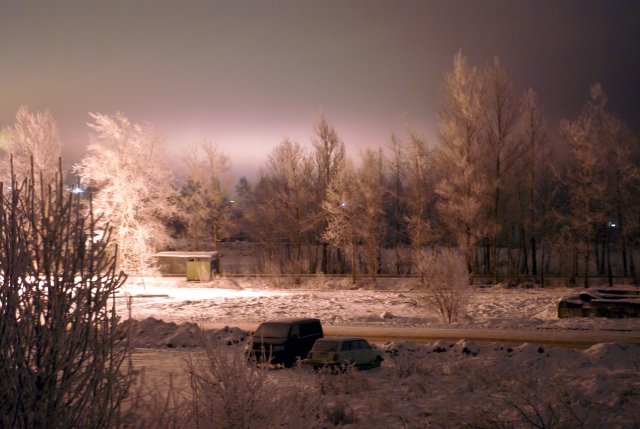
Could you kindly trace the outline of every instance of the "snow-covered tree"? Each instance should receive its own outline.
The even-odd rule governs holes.
[[[251,201],[248,205],[246,216],[251,229],[251,236],[263,244],[268,264],[277,264],[279,272],[292,272],[300,273],[316,269],[310,265],[307,250],[311,234],[315,224],[315,220],[312,208],[315,195],[312,190],[313,172],[313,164],[311,158],[299,144],[285,139],[269,154],[266,166],[261,170],[260,175],[251,193]]]
[[[387,158],[386,164],[388,172],[388,192],[385,207],[387,215],[388,244],[392,246],[394,250],[394,260],[395,274],[400,275],[405,264],[402,248],[406,240],[406,235],[404,225],[404,219],[406,215],[405,177],[406,163],[405,144],[393,133],[387,147],[389,154]]]
[[[279,273],[283,269],[281,245],[282,238],[279,231],[280,209],[277,203],[273,197],[278,190],[275,180],[262,169],[254,186],[246,182],[246,197],[244,203],[244,215],[246,231],[252,241],[259,243],[262,249],[261,261],[262,266],[258,268],[264,271],[277,264]]]
[[[357,282],[357,252],[358,248],[361,213],[361,209],[358,205],[359,191],[356,180],[356,172],[351,162],[346,162],[341,170],[334,176],[329,184],[322,206],[326,213],[327,219],[327,226],[323,233],[323,240],[342,251],[350,259],[351,265],[352,284]]]
[[[490,248],[488,265],[489,271],[495,280],[498,260],[498,236],[505,222],[504,216],[509,194],[513,195],[509,185],[515,183],[515,180],[509,180],[509,173],[522,153],[522,140],[519,134],[519,123],[521,116],[521,107],[520,100],[515,91],[511,80],[497,57],[491,65],[484,70],[485,90],[482,105],[484,124],[482,149],[486,164],[487,180],[491,187],[492,199],[490,206],[490,220],[488,224],[488,231]]]
[[[377,274],[380,267],[379,260],[385,229],[383,205],[383,199],[387,190],[384,178],[383,161],[382,151],[365,150],[362,158],[361,165],[358,170],[356,179],[359,190],[359,203],[362,217],[359,232],[367,271],[376,282]]]
[[[574,234],[576,244],[583,257],[583,270],[584,286],[589,287],[590,245],[594,239],[597,228],[606,220],[604,200],[606,190],[605,167],[602,156],[608,143],[608,136],[606,136],[605,113],[606,97],[598,84],[591,88],[591,98],[576,121],[563,121],[561,125],[561,131],[570,148],[570,160],[566,177],[566,183],[570,196],[570,206],[567,220]]]
[[[405,168],[405,204],[407,213],[405,217],[406,228],[411,245],[415,251],[426,245],[432,245],[438,241],[438,232],[434,229],[433,214],[432,210],[435,202],[433,160],[433,155],[425,141],[414,134],[411,134],[405,150],[406,157]]]
[[[361,167],[356,170],[351,164],[347,164],[343,170],[330,183],[323,206],[327,216],[327,225],[323,237],[329,244],[342,250],[351,260],[352,280],[355,284],[357,277],[357,261],[362,254],[367,272],[371,275],[375,283],[379,265],[378,261],[384,234],[383,197],[386,191],[384,182],[382,153],[378,151],[367,150],[363,155]]]
[[[6,152],[12,155],[14,172],[19,180],[27,176],[31,170],[31,163],[33,162],[33,170],[36,178],[42,175],[44,182],[48,183],[54,178],[61,154],[61,145],[56,122],[48,109],[43,112],[31,112],[27,106],[21,106],[17,111],[15,124],[8,131]],[[6,180],[10,177],[6,175]]]
[[[322,238],[326,225],[326,221],[322,207],[322,203],[325,198],[330,182],[336,177],[344,166],[345,158],[345,146],[335,130],[328,122],[324,115],[320,115],[314,126],[315,136],[312,140],[315,177],[314,190],[315,199],[313,203],[313,209],[315,213],[315,239],[316,243],[321,243],[322,251],[320,266],[320,271],[327,274],[329,266],[329,258],[327,244]]]
[[[470,273],[475,271],[475,253],[477,242],[488,233],[486,202],[490,194],[491,187],[484,174],[482,154],[480,146],[482,135],[482,108],[484,81],[480,72],[474,67],[468,66],[465,57],[459,52],[454,56],[453,70],[446,74],[444,85],[444,106],[440,113],[439,128],[439,136],[440,146],[434,156],[442,178],[436,188],[436,192],[440,198],[437,207],[442,220],[453,240],[461,249],[465,255]]]
[[[608,210],[606,218],[611,220],[607,223],[607,232],[619,231],[619,255],[622,264],[621,275],[630,276],[634,279],[634,283],[638,285],[638,274],[636,270],[634,259],[634,250],[635,244],[633,239],[640,231],[640,170],[640,166],[634,161],[638,145],[638,139],[623,122],[612,116],[608,124],[608,128],[611,135],[612,145],[607,158],[607,190],[605,194],[606,206]],[[608,262],[608,273],[611,280],[611,264]],[[611,253],[607,251],[607,258]]]
[[[314,226],[309,208],[314,196],[311,191],[312,165],[310,157],[300,145],[286,139],[269,154],[267,172],[275,183],[275,191],[272,196],[279,212],[279,233],[286,243],[287,259],[294,262],[296,271],[307,269],[303,265],[303,256],[304,247],[309,243],[308,234]]]
[[[189,227],[191,237],[195,239],[196,248],[201,248],[200,237],[204,236],[214,250],[217,249],[220,240],[229,236],[232,230],[231,209],[229,198],[232,182],[229,174],[230,164],[229,157],[221,152],[211,141],[204,140],[194,147],[185,158],[185,163],[187,171],[187,182],[183,187],[182,195],[188,209],[185,214]]]
[[[597,84],[592,87],[592,103],[587,107],[592,121],[592,133],[598,138],[600,165],[604,182],[603,203],[604,219],[597,232],[596,239],[596,250],[598,274],[606,274],[609,280],[609,285],[613,285],[614,265],[611,255],[613,242],[616,237],[620,244],[621,274],[627,276],[630,272],[635,280],[635,269],[633,258],[628,259],[628,253],[633,253],[633,246],[629,246],[629,239],[638,227],[638,195],[640,172],[637,164],[633,163],[634,147],[637,148],[637,140],[625,124],[606,109],[607,97],[601,86]]]
[[[94,122],[88,123],[92,133],[86,157],[74,166],[74,171],[78,173],[86,186],[95,190],[93,201],[96,212],[102,216],[105,230],[108,226],[113,227],[113,238],[118,250],[118,268],[130,274],[143,274],[153,266],[151,255],[167,240],[167,233],[162,220],[168,211],[167,198],[169,194],[170,175],[161,148],[162,139],[151,125],[141,125],[130,122],[124,115],[118,113],[112,116],[101,114],[90,114]]]
[[[519,179],[514,181],[517,189],[518,211],[518,220],[520,232],[522,256],[520,262],[521,272],[544,276],[544,268],[538,269],[538,259],[544,263],[548,250],[546,244],[548,240],[551,227],[552,203],[557,190],[557,182],[553,167],[553,154],[551,150],[549,130],[547,122],[539,108],[535,92],[531,88],[525,92],[522,101],[522,109],[521,128],[523,143],[523,155],[516,168],[520,170]]]

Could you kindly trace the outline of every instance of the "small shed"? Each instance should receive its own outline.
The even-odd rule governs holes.
[[[209,281],[215,275],[219,273],[220,269],[220,255],[218,251],[164,251],[153,254],[153,256],[161,258],[178,258],[186,260],[186,277],[187,281]]]

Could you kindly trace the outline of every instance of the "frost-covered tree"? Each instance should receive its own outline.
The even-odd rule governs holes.
[[[476,265],[475,251],[477,242],[488,233],[486,206],[491,187],[484,173],[482,154],[480,146],[482,134],[482,108],[484,81],[480,72],[474,67],[468,66],[465,57],[459,52],[454,56],[453,69],[445,75],[444,90],[444,106],[440,113],[439,128],[439,136],[440,146],[435,154],[435,160],[442,177],[436,188],[436,192],[440,199],[437,206],[442,221],[453,240],[461,249],[465,255],[470,273],[474,273]]]
[[[41,186],[30,179],[0,184],[0,301],[0,428],[112,428],[122,421],[121,403],[127,394],[133,376],[129,362],[131,350],[118,327],[119,318],[115,312],[115,295],[125,280],[125,275],[116,268],[115,257],[109,248],[111,228],[98,238],[99,221],[90,204],[86,207],[78,196],[66,191],[59,168],[55,179]]]
[[[604,218],[596,233],[595,241],[598,275],[606,274],[609,280],[609,285],[613,284],[614,267],[611,254],[614,239],[618,238],[620,246],[621,274],[627,276],[631,271],[635,280],[635,269],[632,256],[629,261],[628,252],[633,253],[633,246],[628,246],[628,241],[633,231],[637,231],[638,221],[638,206],[639,172],[638,165],[634,163],[634,147],[637,148],[637,141],[626,125],[606,109],[607,97],[601,86],[597,84],[591,87],[592,100],[587,106],[588,115],[591,120],[590,134],[597,138],[600,168],[603,176],[604,186],[602,206]]]
[[[356,170],[350,163],[331,181],[323,207],[327,216],[327,226],[323,237],[329,244],[342,250],[351,261],[352,282],[356,282],[358,269],[357,265],[358,259],[362,256],[367,271],[375,281],[379,267],[379,259],[382,241],[384,235],[383,198],[386,191],[384,182],[382,153],[378,151],[367,150],[363,155],[361,166]]]
[[[607,234],[619,230],[619,255],[622,264],[621,275],[630,276],[634,279],[634,283],[639,284],[634,259],[634,239],[640,230],[640,171],[640,167],[634,161],[638,147],[638,139],[623,122],[614,117],[610,117],[607,125],[611,140],[611,146],[607,158],[607,190],[605,194],[605,206],[607,210]],[[608,275],[611,283],[611,264],[608,260],[607,267]],[[607,258],[610,258],[610,253],[607,249]]]
[[[405,220],[408,236],[413,249],[417,250],[426,245],[432,245],[438,241],[438,232],[434,229],[433,216],[433,210],[435,202],[433,160],[433,155],[425,141],[414,134],[411,134],[405,150],[406,157],[405,166],[405,199],[406,213]]]
[[[367,271],[373,278],[375,283],[380,266],[379,261],[385,229],[385,224],[383,206],[383,199],[387,190],[384,176],[382,151],[365,150],[362,158],[361,165],[357,173],[356,182],[359,194],[359,204],[362,217],[359,232]]]
[[[312,190],[313,172],[313,164],[309,155],[298,143],[285,139],[268,156],[267,164],[261,171],[258,179],[251,193],[251,202],[247,205],[246,218],[250,226],[251,236],[262,243],[268,264],[277,264],[279,272],[305,272],[316,269],[311,266],[307,251],[312,231],[315,225],[313,202],[316,197]]]
[[[606,167],[602,161],[602,156],[608,143],[605,112],[606,98],[599,85],[591,87],[591,99],[584,108],[579,118],[574,121],[563,121],[561,125],[561,131],[570,148],[570,160],[566,176],[566,184],[570,197],[570,205],[567,220],[573,232],[577,249],[582,253],[584,286],[588,288],[589,282],[590,252],[590,245],[593,241],[598,227],[606,220],[604,201],[606,188],[605,171]]]
[[[351,162],[346,162],[341,170],[334,176],[329,184],[324,201],[322,205],[327,217],[327,226],[323,233],[323,240],[342,251],[349,258],[351,265],[352,284],[357,282],[357,262],[361,213],[361,209],[358,205],[359,191],[356,181],[356,172]]]
[[[309,233],[314,226],[310,206],[314,196],[311,191],[312,169],[312,163],[310,157],[299,144],[286,139],[269,154],[266,172],[274,182],[275,188],[271,196],[279,213],[278,232],[285,242],[287,259],[294,263],[293,269],[299,272],[308,268],[303,266],[304,254],[304,249],[309,242]]]
[[[153,267],[151,255],[167,240],[167,232],[162,220],[168,211],[167,198],[169,191],[170,176],[161,147],[162,139],[151,125],[141,125],[130,122],[124,115],[118,113],[112,116],[101,114],[91,114],[93,121],[89,125],[91,132],[91,142],[87,149],[87,154],[74,168],[86,186],[95,189],[94,198],[94,206],[96,211],[103,219],[105,229],[109,226],[113,227],[113,241],[118,250],[118,268],[130,274],[143,274]]]
[[[522,154],[522,140],[519,134],[519,124],[521,117],[521,106],[520,99],[516,93],[511,80],[497,57],[491,65],[484,70],[485,89],[482,103],[483,107],[484,124],[482,149],[486,164],[487,181],[490,185],[492,195],[488,227],[489,242],[490,248],[488,266],[490,274],[495,278],[497,274],[498,250],[499,245],[498,240],[499,234],[505,222],[505,211],[508,201],[508,196],[514,193],[509,185],[517,182],[509,177],[512,168]]]
[[[521,128],[523,148],[523,155],[515,169],[521,170],[518,180],[514,181],[517,189],[518,211],[518,217],[522,255],[520,263],[521,272],[544,276],[544,268],[539,269],[538,259],[544,263],[548,250],[546,244],[548,240],[552,222],[552,202],[557,190],[557,182],[553,167],[553,154],[551,150],[549,130],[547,122],[539,108],[535,92],[530,89],[525,92],[522,101],[522,109]]]
[[[55,175],[61,153],[61,145],[56,122],[48,109],[43,112],[31,112],[27,106],[21,106],[17,111],[15,125],[8,130],[6,152],[12,155],[14,172],[19,179],[24,178],[31,170],[32,161],[34,174],[37,179],[41,174],[45,183],[51,181]],[[7,174],[6,179],[10,179]]]
[[[322,203],[325,198],[330,182],[336,177],[344,166],[345,158],[345,147],[343,142],[335,130],[328,122],[325,116],[321,115],[317,120],[314,128],[315,132],[315,136],[312,140],[315,178],[314,189],[314,194],[316,198],[313,203],[313,209],[315,212],[315,241],[322,244],[322,252],[320,266],[320,271],[327,274],[329,265],[329,258],[327,244],[322,238],[326,225],[326,221],[322,207]]]
[[[232,182],[229,174],[230,164],[229,157],[221,152],[211,141],[203,140],[189,152],[189,155],[185,157],[185,164],[187,171],[187,182],[183,187],[182,197],[187,209],[184,215],[187,219],[191,237],[195,239],[195,248],[200,249],[200,237],[204,236],[214,250],[217,249],[220,240],[229,236],[232,230],[232,214],[229,199]]]
[[[262,267],[257,267],[263,271],[270,268],[273,264],[277,264],[279,273],[283,268],[281,245],[281,236],[279,232],[280,210],[273,196],[278,190],[274,179],[262,170],[255,184],[251,186],[247,181],[247,197],[244,203],[244,216],[247,233],[251,239],[260,245],[262,250],[261,261]]]
[[[393,246],[394,252],[394,263],[396,275],[400,275],[404,264],[402,248],[406,240],[406,235],[404,225],[404,219],[406,215],[405,177],[406,164],[405,155],[405,146],[401,140],[393,133],[387,147],[389,154],[387,158],[386,165],[388,172],[388,192],[385,207],[387,214],[387,224],[389,245]]]

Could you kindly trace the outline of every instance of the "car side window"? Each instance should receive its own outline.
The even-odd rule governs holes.
[[[342,343],[341,347],[341,351],[347,351],[351,350],[351,342],[347,341],[346,341]]]
[[[360,341],[359,342],[359,348],[364,349],[371,349],[370,344],[369,346],[368,342],[362,340]]]

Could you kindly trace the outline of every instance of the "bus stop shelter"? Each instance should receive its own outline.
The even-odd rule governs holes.
[[[186,263],[186,277],[187,281],[209,281],[212,277],[219,273],[220,267],[220,255],[218,251],[164,251],[153,254],[154,257],[165,258],[175,258],[184,259]]]

